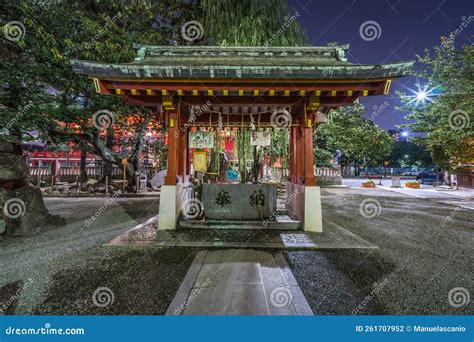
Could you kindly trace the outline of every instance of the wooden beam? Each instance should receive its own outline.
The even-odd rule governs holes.
[[[170,112],[168,120],[168,149],[167,170],[167,174],[164,179],[164,185],[176,185],[176,183],[178,172],[178,165],[177,161],[178,157],[178,146],[179,142],[178,140],[179,136],[178,129],[178,121],[177,123],[178,116],[176,112]]]

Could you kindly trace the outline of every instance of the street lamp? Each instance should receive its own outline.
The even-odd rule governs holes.
[[[428,88],[429,84],[424,85],[423,87],[418,84],[416,84],[417,90],[408,89],[412,92],[413,95],[409,96],[412,100],[408,102],[410,103],[415,102],[415,106],[418,106],[420,104],[424,105],[428,102],[432,102],[434,100],[431,98],[440,94],[440,87],[438,86],[432,88]]]

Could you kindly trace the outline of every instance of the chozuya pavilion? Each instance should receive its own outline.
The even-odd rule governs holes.
[[[73,59],[72,65],[76,73],[86,75],[93,81],[97,92],[105,94],[118,94],[130,105],[146,106],[156,110],[162,123],[168,130],[168,149],[167,172],[161,191],[159,214],[159,229],[176,229],[184,203],[195,193],[188,190],[192,162],[195,170],[206,171],[202,166],[202,155],[189,153],[190,135],[198,131],[211,131],[226,127],[250,127],[254,130],[283,127],[289,131],[289,171],[287,193],[292,195],[291,201],[286,201],[288,215],[294,220],[300,221],[305,231],[322,232],[320,191],[314,174],[313,145],[314,130],[332,108],[351,105],[360,97],[389,94],[392,80],[410,74],[414,62],[405,62],[393,64],[359,65],[348,62],[346,56],[349,45],[328,44],[328,46],[306,47],[157,46],[136,45],[138,51],[134,62],[125,64],[108,64]],[[203,205],[206,220],[259,220],[271,217],[276,208],[276,188],[268,184],[216,184],[204,184],[199,200]],[[197,115],[194,109],[197,105],[200,109]]]

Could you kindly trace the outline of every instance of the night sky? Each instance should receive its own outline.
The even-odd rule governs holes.
[[[348,60],[353,63],[364,64],[371,64],[394,63],[402,61],[415,60],[417,54],[423,54],[424,48],[430,48],[440,43],[440,36],[447,36],[452,32],[459,29],[464,19],[468,24],[456,38],[456,45],[473,44],[474,40],[474,0],[334,0],[330,1],[314,0],[289,0],[290,5],[299,13],[298,20],[306,32],[311,45],[325,45],[330,42],[349,43]],[[386,129],[394,128],[398,124],[405,123],[404,116],[409,113],[398,110],[394,107],[401,105],[394,94],[394,90],[410,88],[414,90],[417,79],[413,77],[406,77],[397,80],[392,86],[390,96],[380,96],[362,99],[367,108],[366,117],[373,117],[375,122],[380,126]],[[365,36],[371,41],[363,40],[358,30],[365,21],[375,21],[380,26],[379,37]]]

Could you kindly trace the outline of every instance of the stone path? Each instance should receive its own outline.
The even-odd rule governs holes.
[[[181,286],[167,311],[166,315],[314,315],[291,272],[285,259],[281,253],[272,254],[264,251],[236,249],[228,249],[224,250],[201,251],[196,256]]]

